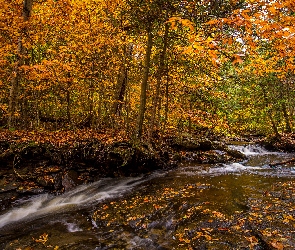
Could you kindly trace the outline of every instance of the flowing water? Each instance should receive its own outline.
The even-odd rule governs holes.
[[[268,163],[285,161],[294,157],[295,155],[276,152],[269,152],[258,146],[249,144],[230,146],[246,154],[248,159],[242,162],[216,165],[205,164],[197,165],[186,162],[176,169],[165,172],[155,172],[149,175],[133,178],[103,179],[89,185],[82,185],[71,191],[59,196],[53,196],[46,194],[16,201],[12,209],[2,212],[0,216],[0,249],[136,249],[295,249],[295,192],[294,188],[295,166],[291,164],[271,168]]]

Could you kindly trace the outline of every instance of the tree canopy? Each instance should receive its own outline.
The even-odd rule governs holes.
[[[292,0],[267,1],[263,0],[195,0],[179,1],[157,0],[110,0],[24,0],[8,1],[0,0],[0,126],[12,129],[48,129],[53,130],[91,127],[97,129],[109,128],[124,131],[129,135],[140,136],[147,133],[150,137],[168,132],[218,132],[226,134],[269,133],[291,132],[294,125],[294,90],[295,4]]]

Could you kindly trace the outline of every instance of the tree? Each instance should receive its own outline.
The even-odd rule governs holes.
[[[23,19],[23,26],[20,31],[20,35],[18,43],[18,47],[17,52],[15,66],[11,82],[10,94],[9,99],[9,108],[8,123],[8,127],[10,128],[14,126],[13,122],[16,109],[17,106],[18,90],[21,79],[20,67],[24,64],[24,58],[26,51],[26,50],[22,41],[24,36],[25,36],[28,29],[28,22],[31,15],[32,8],[33,4],[33,0],[24,0],[23,5],[23,14],[22,12]]]

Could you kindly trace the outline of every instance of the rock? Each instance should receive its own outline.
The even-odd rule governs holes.
[[[246,156],[242,153],[239,151],[227,148],[225,151],[226,152],[231,156],[235,157],[233,158],[242,159],[246,159]]]
[[[198,150],[202,147],[200,147],[200,143],[196,140],[191,138],[173,138],[170,146],[173,148],[180,150]]]
[[[82,184],[82,180],[79,179],[79,175],[76,171],[72,170],[69,170],[62,178],[61,182],[62,186],[66,192],[72,189],[76,186],[80,184]]]
[[[274,136],[270,136],[260,140],[257,142],[260,144],[268,150],[278,151],[291,152],[295,152],[295,134],[293,133],[284,133],[286,134],[281,134],[281,136],[280,137]]]
[[[24,182],[20,184],[17,188],[17,193],[23,195],[40,194],[44,192],[44,188],[36,184],[38,183],[31,181],[29,182]]]
[[[241,152],[236,150],[230,149],[227,145],[219,143],[214,143],[213,149],[214,148],[216,150],[221,151],[226,153],[230,156],[237,159],[246,159],[247,157]]]
[[[199,142],[200,146],[200,150],[205,151],[211,150],[212,148],[212,142],[208,140],[203,140],[205,141],[201,141]]]
[[[76,186],[75,182],[66,174],[63,178],[62,181],[62,185],[64,189],[65,193],[66,192],[72,189]]]

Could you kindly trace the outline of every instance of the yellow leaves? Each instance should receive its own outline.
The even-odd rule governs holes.
[[[261,230],[260,229],[261,234],[267,237],[272,237],[270,236],[274,235],[272,234],[277,232],[271,232],[271,231],[268,227],[267,229]]]
[[[218,48],[215,41],[213,37],[209,36],[205,37],[201,32],[197,34],[191,32],[188,36],[188,40],[190,44],[190,45],[186,47],[181,48],[183,47],[178,48],[181,52],[183,54],[186,56],[190,56],[193,60],[210,60],[214,67],[216,67],[220,65],[220,63],[218,55],[219,53]]]
[[[212,211],[213,216],[219,218],[225,218],[224,214],[221,213],[216,211]]]
[[[183,26],[188,28],[190,32],[194,32],[195,30],[195,28],[193,22],[191,22],[191,21],[187,19],[183,19],[179,17],[172,17],[166,22],[169,22],[171,25],[171,27],[173,30],[177,30],[177,23],[181,24]]]
[[[268,11],[273,15],[275,15],[277,11],[278,10],[274,7],[276,6],[272,6],[268,8]]]
[[[208,50],[209,57],[214,65],[215,66],[217,66],[219,64],[218,55],[217,53],[219,53],[215,50]]]
[[[242,10],[240,13],[241,16],[246,19],[246,20],[250,18],[248,14],[250,11],[249,9],[244,9],[246,10]]]
[[[275,240],[271,242],[271,246],[278,250],[283,250],[284,248],[284,244],[283,246],[282,242]]]
[[[59,249],[59,245],[58,247],[57,245],[53,247],[52,245],[48,244],[48,238],[49,238],[47,233],[42,233],[44,234],[40,235],[38,239],[36,239],[33,237],[32,236],[33,241],[37,243],[41,243],[43,246],[44,247],[48,248],[49,249],[57,250]],[[32,248],[27,248],[30,249]],[[25,249],[27,249],[26,247]]]
[[[44,246],[45,244],[48,240],[48,234],[45,233],[43,234],[37,239],[35,239],[33,238],[34,241],[38,243],[42,243]]]
[[[135,216],[131,216],[126,219],[127,221],[127,222],[136,220],[138,218]]]
[[[157,210],[161,208],[163,207],[156,204],[153,204],[153,207]]]
[[[180,18],[174,17],[170,18],[167,22],[169,22],[171,24],[171,28],[174,30],[177,30],[177,25],[176,27],[177,22],[176,21]]]
[[[180,22],[183,26],[188,27],[191,32],[194,32],[195,30],[193,23],[189,20],[187,19],[181,19]]]
[[[111,215],[107,213],[107,214],[102,215],[101,214],[100,219],[104,220],[108,218],[108,217]]]
[[[294,217],[291,215],[283,215],[284,220],[282,221],[285,223],[290,223],[290,221],[295,221]]]
[[[248,239],[246,240],[250,242],[250,249],[254,249],[255,246],[259,244],[259,243],[258,239],[254,236],[246,237],[245,235],[245,238]]]
[[[243,62],[243,61],[240,55],[236,54],[232,57],[234,57],[233,64],[242,64]]]
[[[189,243],[192,241],[186,238],[183,238],[181,235],[179,238],[180,243],[181,242]]]
[[[267,43],[268,50],[273,52],[273,61],[278,65],[270,65],[267,63],[267,69],[258,69],[256,73],[259,75],[263,75],[263,71],[265,72],[273,66],[273,70],[280,70],[280,67],[278,63],[282,58],[288,57],[293,51],[294,45],[293,30],[289,29],[294,26],[289,24],[294,23],[295,19],[294,15],[290,15],[281,11],[284,8],[289,9],[287,1],[273,1],[269,2],[261,1],[248,1],[251,7],[243,10],[236,10],[225,22],[238,31],[240,27],[244,31],[242,32],[237,31],[245,43],[244,49],[248,55],[253,55],[253,57],[260,56],[266,52],[260,52],[264,50]],[[234,45],[231,40],[227,39],[227,41],[223,38],[222,42],[225,46],[229,46],[232,50]],[[232,63],[239,65],[243,62],[240,56],[235,56]],[[214,20],[207,22],[213,25],[218,23]],[[263,59],[266,60],[270,60],[269,56]],[[287,69],[293,64],[288,63]],[[252,36],[254,32],[256,39]],[[256,69],[256,64],[252,66]]]
[[[221,21],[217,19],[213,19],[209,20],[209,21],[204,24],[206,25],[214,25],[219,23]]]

